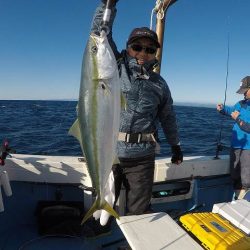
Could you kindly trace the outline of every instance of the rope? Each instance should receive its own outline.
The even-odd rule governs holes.
[[[156,0],[156,3],[154,8],[152,9],[150,21],[150,29],[153,30],[153,16],[155,12],[156,14],[156,18],[159,19],[163,19],[165,14],[165,10],[168,6],[164,9],[163,8],[163,4],[164,0]]]
[[[165,10],[163,8],[163,1],[161,1],[161,6],[159,6],[159,9],[157,13],[157,19],[163,19],[164,18]]]

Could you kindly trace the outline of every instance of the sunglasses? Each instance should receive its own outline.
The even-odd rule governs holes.
[[[146,52],[144,53],[151,54],[155,54],[157,50],[157,48],[153,47],[145,47],[141,45],[137,44],[132,44],[128,46],[128,47],[137,52],[141,52],[143,50]]]

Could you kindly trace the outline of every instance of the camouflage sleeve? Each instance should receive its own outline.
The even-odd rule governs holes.
[[[99,6],[97,8],[94,14],[91,27],[91,33],[93,33],[99,35],[101,30],[101,26],[103,18],[103,16],[105,8],[105,5],[102,1]],[[118,59],[120,57],[120,53],[118,52],[117,47],[114,41],[113,40],[112,32],[112,28],[116,14],[117,11],[115,6],[111,10],[110,20],[108,25],[109,31],[108,35],[107,35],[109,42],[110,45],[113,51],[115,56]]]
[[[173,102],[170,91],[167,85],[167,83],[164,90],[164,94],[163,101],[160,107],[159,112],[159,120],[168,143],[172,146],[180,143],[178,129],[175,110],[174,112]]]
[[[236,121],[238,125],[241,129],[242,130],[248,133],[250,133],[250,123],[246,122],[239,118],[237,118]]]

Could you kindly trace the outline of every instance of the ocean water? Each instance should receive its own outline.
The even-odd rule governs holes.
[[[6,139],[9,141],[10,147],[16,151],[16,153],[27,154],[58,155],[78,156],[82,155],[78,141],[73,137],[68,135],[68,131],[72,124],[76,118],[76,101],[8,101],[2,100],[0,103],[0,143]],[[184,106],[175,106],[180,134],[182,149],[185,156],[199,155],[214,156],[216,151],[218,141],[223,145],[223,151],[219,154],[228,154],[230,145],[231,130],[233,122],[232,120],[218,114],[215,108]],[[161,151],[160,156],[171,156],[170,148],[161,130],[159,132]]]

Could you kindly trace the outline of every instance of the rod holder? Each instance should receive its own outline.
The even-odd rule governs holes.
[[[2,194],[1,189],[1,181],[0,184],[0,212],[4,212],[4,207]]]
[[[4,192],[6,196],[10,196],[12,195],[12,191],[8,175],[7,170],[6,172],[5,170],[0,172],[0,212],[4,212],[4,206],[2,192],[1,187],[3,187]]]
[[[12,196],[12,191],[8,175],[7,171],[3,171],[0,176],[1,183],[5,192],[5,195],[8,196]]]

